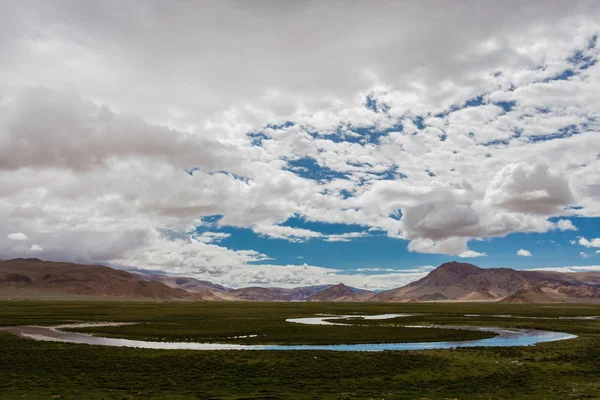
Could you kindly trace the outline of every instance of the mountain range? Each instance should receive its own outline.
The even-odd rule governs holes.
[[[522,303],[585,302],[600,302],[600,272],[563,273],[546,271],[516,270],[508,268],[480,268],[472,264],[453,261],[442,264],[423,278],[398,288],[377,293],[347,286],[343,284],[285,288],[247,287],[235,289],[189,277],[123,271],[104,266],[75,264],[22,258],[0,261],[0,298],[37,298],[76,299],[83,298],[175,300],[184,301],[300,301],[323,302],[423,302],[442,301]]]

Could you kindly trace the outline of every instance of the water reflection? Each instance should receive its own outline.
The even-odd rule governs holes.
[[[62,331],[61,328],[80,328],[94,326],[111,326],[130,325],[130,323],[87,323],[63,325],[53,327],[25,326],[0,328],[0,331],[6,331],[21,337],[35,340],[119,347],[128,347],[148,349],[183,350],[315,350],[340,351],[366,351],[443,349],[463,347],[518,346],[525,346],[539,343],[576,338],[572,334],[531,329],[510,329],[494,327],[454,326],[438,326],[434,325],[418,326],[411,326],[416,328],[431,329],[441,328],[446,329],[471,330],[490,332],[497,334],[497,336],[485,339],[458,341],[398,343],[321,345],[255,345],[208,343],[174,342],[158,342],[101,337],[88,334]],[[287,322],[314,325],[345,325],[343,319],[360,317],[373,320],[410,316],[412,314],[382,314],[384,315],[362,316],[351,315],[339,316],[321,316],[317,317],[288,319]]]

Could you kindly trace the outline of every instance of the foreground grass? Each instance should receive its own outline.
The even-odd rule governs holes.
[[[29,324],[50,325],[78,320],[143,322],[145,324],[115,328],[94,328],[94,332],[121,337],[156,340],[235,341],[226,337],[258,333],[257,343],[346,343],[387,341],[396,331],[396,341],[412,340],[420,333],[428,340],[448,340],[447,335],[469,335],[478,332],[415,329],[403,330],[396,327],[313,327],[284,323],[285,318],[311,316],[317,313],[349,314],[355,312],[363,314],[412,312],[426,314],[407,318],[401,323],[423,323],[525,327],[533,327],[570,332],[579,335],[577,339],[524,347],[365,353],[312,352],[222,351],[216,352],[147,350],[36,342],[0,332],[0,398],[49,398],[58,394],[64,399],[133,399],[164,398],[180,399],[211,398],[237,399],[242,398],[384,398],[388,399],[433,398],[483,398],[578,399],[600,397],[600,321],[512,319],[491,317],[490,314],[515,314],[533,316],[561,316],[600,315],[599,306],[532,306],[465,304],[321,304],[286,303],[68,303],[0,302],[0,326]],[[483,315],[476,318],[464,318],[465,313]],[[252,343],[248,338],[239,343]]]

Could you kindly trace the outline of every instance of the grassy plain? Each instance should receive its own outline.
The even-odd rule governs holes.
[[[482,332],[401,328],[392,325],[424,323],[535,328],[568,332],[578,335],[576,339],[525,347],[386,352],[242,351],[175,351],[131,349],[31,341],[0,332],[0,399],[48,399],[59,395],[63,399],[179,399],[213,398],[234,399],[294,398],[309,399],[415,399],[419,398],[502,399],[579,399],[600,398],[600,320],[498,318],[491,315],[505,314],[548,317],[600,315],[600,306],[572,305],[511,305],[463,303],[392,304],[346,303],[176,303],[53,302],[0,301],[0,326],[29,325],[51,325],[80,321],[120,321],[141,323],[134,326],[89,328],[84,331],[110,336],[146,340],[239,343],[313,343],[317,344],[454,340],[484,337]],[[317,313],[346,314],[417,313],[422,314],[397,320],[361,322],[372,326],[311,326],[285,323],[286,318],[313,316]],[[252,338],[231,338],[250,334],[259,336]],[[482,314],[477,317],[464,317],[463,314]]]

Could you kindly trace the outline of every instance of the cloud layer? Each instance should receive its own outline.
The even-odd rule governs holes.
[[[229,227],[246,228],[263,237],[296,242],[315,240],[337,242],[386,234],[413,252],[469,258],[487,255],[469,248],[470,241],[516,233],[577,230],[569,216],[600,217],[600,122],[599,5],[593,2],[513,2],[509,5],[464,2],[458,6],[436,1],[400,3],[282,2],[174,2],[172,6],[150,2],[102,2],[91,6],[69,1],[4,3],[0,24],[0,252],[4,258],[34,254],[43,258],[102,263],[183,273],[231,284],[296,285],[343,281],[365,287],[396,286],[423,272],[352,275],[324,266],[279,265],[271,256],[251,249],[233,250],[222,244],[230,237],[214,228]],[[347,233],[332,234],[285,223],[293,219],[350,226]],[[599,247],[586,239],[584,246]]]

